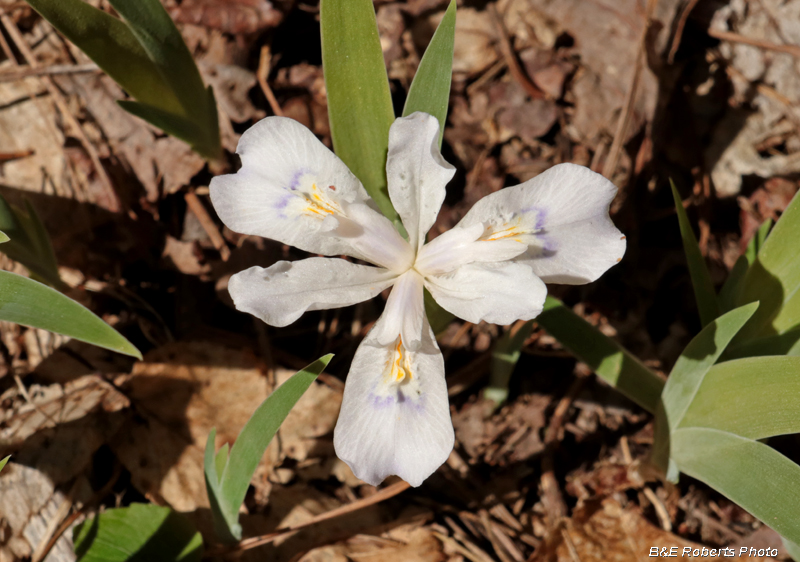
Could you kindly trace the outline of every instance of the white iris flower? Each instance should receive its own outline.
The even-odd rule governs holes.
[[[443,359],[424,311],[423,288],[445,309],[468,322],[510,323],[534,318],[541,312],[546,294],[545,282],[579,284],[593,281],[622,258],[627,243],[608,217],[608,208],[617,188],[600,175],[578,165],[560,164],[527,182],[486,196],[452,229],[424,244],[445,197],[445,187],[455,172],[438,151],[439,124],[434,117],[420,112],[395,121],[390,130],[386,171],[390,198],[408,234],[407,242],[378,210],[355,175],[305,127],[288,118],[266,117],[243,134],[237,148],[243,167],[235,174],[213,178],[210,189],[212,202],[223,222],[236,232],[267,237],[309,252],[328,256],[345,255],[376,265],[359,265],[343,259],[315,257],[294,262],[281,261],[267,268],[253,267],[231,277],[229,290],[237,309],[254,315],[273,326],[283,327],[297,320],[304,312],[346,306],[372,298],[393,285],[383,314],[360,345],[353,359],[334,436],[335,450],[360,479],[375,485],[393,473],[417,487],[446,460],[454,445],[454,431],[450,417]]]

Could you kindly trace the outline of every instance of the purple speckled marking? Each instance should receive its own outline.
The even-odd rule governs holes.
[[[288,188],[294,192],[299,186],[300,178],[305,174],[310,173],[310,170],[306,168],[301,168],[294,173],[290,181]]]
[[[531,206],[522,210],[521,214],[527,214],[535,211],[536,215],[534,226],[536,231],[539,231],[543,229],[547,217],[547,213],[546,209],[539,207],[535,206]]]
[[[405,408],[409,408],[421,414],[424,410],[422,396],[415,400],[398,388],[395,392],[387,395],[381,396],[371,391],[368,398],[373,407],[380,410],[397,405]]]

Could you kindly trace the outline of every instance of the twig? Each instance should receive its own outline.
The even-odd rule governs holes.
[[[540,89],[531,81],[523,70],[515,54],[506,30],[494,4],[489,4],[490,12],[500,39],[500,49],[512,75],[526,91],[529,96],[533,99],[542,99],[547,97],[545,93]]]
[[[695,7],[699,0],[689,0],[680,15],[673,38],[667,60],[669,64],[673,64],[675,56],[679,47],[687,20],[690,14]]]
[[[644,64],[647,33],[650,25],[651,16],[657,0],[649,0],[645,20],[639,40],[633,74],[622,108],[608,156],[603,166],[603,175],[610,180],[616,170],[619,158],[634,109],[634,102],[639,89],[639,85]]]
[[[318,523],[357,511],[386,500],[397,495],[410,487],[407,482],[401,481],[389,486],[370,496],[321,514],[303,523],[280,529],[261,536],[245,539],[232,546],[219,546],[208,550],[209,556],[216,556],[237,553],[270,543],[284,536],[314,525]]]
[[[655,511],[663,530],[668,532],[672,532],[672,524],[668,513],[662,502],[650,488],[645,486],[643,490],[644,494],[653,505]]]
[[[97,72],[101,70],[95,63],[87,63],[85,64],[68,64],[54,65],[46,67],[18,67],[12,70],[0,73],[0,83],[5,82],[13,82],[25,78],[34,76],[57,75],[87,73]]]
[[[223,261],[227,261],[230,257],[230,250],[216,225],[204,206],[195,193],[190,191],[185,194],[185,200],[189,208],[199,221],[203,229],[209,237],[214,247],[218,250]]]
[[[270,71],[271,61],[271,54],[269,45],[264,45],[261,49],[259,63],[257,71],[257,80],[273,112],[277,116],[285,116],[277,99],[268,83],[268,76]]]
[[[744,44],[768,50],[789,54],[800,59],[800,46],[792,45],[785,45],[777,44],[767,41],[748,37],[732,32],[724,31],[713,29],[708,29],[707,33],[712,37],[725,41]]]
[[[35,152],[30,149],[25,150],[21,150],[10,152],[0,152],[0,163],[11,161],[18,159],[25,158],[34,154]]]
[[[66,100],[61,92],[56,86],[51,77],[47,75],[39,77],[47,89],[63,117],[67,122],[88,155],[102,184],[106,188],[108,199],[105,203],[110,212],[117,212],[121,210],[121,205],[111,180],[101,162],[98,153],[87,137],[81,126],[69,110]],[[35,56],[17,27],[4,10],[0,15],[0,20],[14,43],[27,62],[30,68],[36,69],[40,68]]]

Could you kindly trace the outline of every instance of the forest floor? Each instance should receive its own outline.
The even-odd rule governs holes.
[[[598,379],[538,326],[527,341],[510,383],[508,402],[498,409],[481,395],[489,380],[491,345],[508,327],[454,321],[438,340],[445,357],[457,446],[446,464],[416,490],[392,479],[379,488],[363,484],[333,453],[332,436],[348,368],[358,344],[377,318],[384,298],[341,310],[308,313],[288,328],[274,329],[234,309],[226,288],[230,275],[248,267],[304,257],[291,247],[226,230],[210,206],[207,184],[214,174],[235,170],[238,135],[265,115],[284,114],[306,125],[331,146],[320,51],[318,3],[310,0],[165,0],[205,78],[216,92],[227,163],[214,171],[180,141],[165,136],[115,105],[125,93],[21,1],[0,0],[0,193],[14,204],[28,199],[48,228],[69,294],[102,315],[145,353],[140,362],[36,329],[0,322],[0,456],[15,455],[0,477],[0,560],[74,561],[70,528],[101,508],[148,501],[187,513],[212,538],[201,456],[209,430],[216,426],[218,445],[233,441],[244,422],[277,383],[326,352],[337,356],[292,412],[256,473],[242,518],[246,538],[306,525],[228,553],[242,560],[308,561],[640,561],[655,547],[780,547],[778,535],[709,487],[686,476],[673,486],[648,469],[654,418]],[[762,221],[780,216],[800,184],[800,0],[496,0],[465,0],[458,5],[453,85],[442,154],[458,169],[431,235],[450,229],[480,197],[530,178],[562,161],[586,165],[610,178],[621,189],[610,212],[629,244],[623,261],[590,286],[550,286],[550,291],[664,377],[700,326],[668,182],[676,182],[716,284],[720,285]],[[375,1],[395,108],[400,110],[421,55],[447,5],[445,0]],[[797,440],[784,437],[779,445],[793,458],[800,456]],[[0,267],[22,273],[25,269],[0,255]],[[346,514],[326,521],[324,515],[336,508]]]

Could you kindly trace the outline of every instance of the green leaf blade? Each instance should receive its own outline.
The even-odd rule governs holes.
[[[800,357],[773,356],[748,358],[722,363],[711,368],[706,375],[679,427],[698,427],[718,430],[755,440],[780,435],[800,432]]]
[[[79,562],[200,562],[203,552],[202,537],[187,518],[166,507],[135,503],[127,507],[108,510],[81,524],[74,532],[73,538]]]
[[[8,456],[4,458],[5,459],[0,460],[0,472],[3,469],[11,457],[11,455]]]
[[[321,0],[320,11],[323,68],[328,100],[328,110],[333,143],[336,153],[359,179],[385,216],[394,221],[397,217],[387,193],[385,172],[389,129],[395,118],[385,65],[380,43],[372,0]]]
[[[535,320],[573,354],[592,368],[595,373],[627,397],[649,412],[655,413],[664,387],[664,381],[644,365],[631,353],[563,305],[558,299],[548,296],[545,303],[543,312]]]
[[[797,485],[800,480],[800,466],[768,446],[762,443],[721,431],[701,428],[682,428],[673,432],[673,457],[681,471],[705,483],[744,508],[783,536],[796,543],[800,541],[800,489]]]
[[[85,307],[46,285],[10,272],[0,271],[0,319],[62,334],[113,351],[141,359],[141,354],[129,341]]]
[[[709,370],[720,357],[729,343],[752,316],[758,307],[758,303],[751,303],[727,313],[713,321],[700,332],[689,344],[678,359],[669,376],[662,395],[662,400],[668,425],[673,430],[678,427],[684,415],[688,409]]]
[[[81,0],[27,0],[31,6],[60,32],[85,53],[105,72],[131,95],[143,103],[160,107],[165,110],[181,111],[181,104],[148,55],[133,34],[128,26],[121,21]]]
[[[758,311],[735,340],[737,344],[747,340],[782,333],[800,326],[800,246],[797,242],[800,238],[800,196],[795,196],[764,242],[754,262],[747,272],[741,292],[738,296],[738,305],[759,300],[761,305]]]
[[[213,452],[213,435],[209,435],[205,455],[206,482],[212,481],[209,485],[209,496],[214,507],[214,502],[218,502],[221,517],[228,528],[219,538],[222,540],[233,541],[241,538],[241,529],[238,523],[238,511],[244,499],[252,477],[270,442],[289,412],[328,364],[334,355],[330,354],[319,359],[302,370],[296,373],[281,385],[258,407],[243,428],[232,447],[223,474],[217,474],[218,465]],[[215,525],[221,526],[221,522],[215,520]]]
[[[436,30],[422,58],[409,90],[402,116],[407,116],[418,111],[424,112],[434,116],[439,122],[439,147],[441,148],[448,108],[452,76],[452,68],[455,39],[456,7],[456,0],[451,0],[443,18]]]
[[[674,184],[670,181],[685,253],[702,326],[706,326],[719,315],[719,308],[715,291],[705,260],[702,255],[684,207],[680,196]]]
[[[533,326],[532,320],[522,325],[513,336],[509,329],[495,344],[492,352],[490,382],[484,393],[485,398],[493,401],[498,407],[506,401],[508,394],[508,387],[511,376],[520,358],[523,345],[532,332]]]

